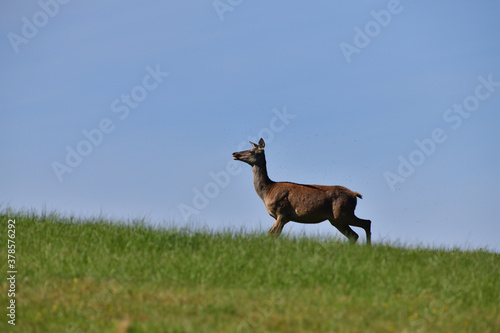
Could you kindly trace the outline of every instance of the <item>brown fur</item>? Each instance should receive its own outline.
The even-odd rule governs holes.
[[[276,220],[270,231],[270,234],[279,235],[287,222],[292,221],[302,223],[317,223],[327,220],[354,243],[359,237],[349,226],[362,227],[366,231],[367,243],[371,243],[371,221],[357,218],[354,213],[358,198],[362,198],[361,194],[350,190],[342,186],[305,185],[288,182],[274,182],[268,178],[264,151],[265,143],[261,138],[258,145],[250,142],[254,148],[246,151],[233,153],[233,159],[245,162],[252,166],[255,190],[263,201],[269,214]]]

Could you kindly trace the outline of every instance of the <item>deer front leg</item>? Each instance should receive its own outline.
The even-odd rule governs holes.
[[[271,235],[278,236],[281,234],[283,228],[288,221],[287,221],[282,217],[284,216],[279,215],[275,221],[275,222],[269,231],[270,236]]]

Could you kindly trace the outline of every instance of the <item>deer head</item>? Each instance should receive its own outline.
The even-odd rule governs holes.
[[[249,150],[238,152],[232,154],[234,160],[239,160],[244,162],[252,166],[257,165],[265,161],[264,151],[265,143],[263,139],[261,138],[258,145],[250,141],[250,143],[254,148]]]

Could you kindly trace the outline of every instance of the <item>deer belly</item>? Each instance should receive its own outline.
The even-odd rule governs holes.
[[[272,203],[266,205],[266,209],[270,216],[276,219],[278,216],[282,216],[288,221],[292,221],[302,223],[318,223],[333,217],[332,214],[331,206],[323,204],[321,201],[309,205],[293,204],[289,202],[282,202],[279,204]]]
[[[322,200],[317,201],[301,202],[301,204],[296,204],[292,206],[292,213],[289,220],[302,223],[318,223],[332,217],[331,205],[330,205]]]
[[[309,212],[311,211],[305,211],[297,210],[290,216],[290,220],[295,222],[304,223],[318,223],[326,220],[328,217],[327,215],[317,211]]]

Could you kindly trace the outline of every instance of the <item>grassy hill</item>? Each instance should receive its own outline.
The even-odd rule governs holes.
[[[364,245],[351,245],[343,241],[306,238],[281,238],[275,240],[263,234],[216,233],[154,228],[139,223],[127,225],[98,220],[75,221],[54,215],[39,216],[28,213],[0,212],[3,276],[7,275],[7,221],[15,219],[16,263],[16,326],[8,324],[7,312],[9,283],[4,277],[1,283],[0,305],[3,310],[0,331],[39,332],[404,332],[500,332],[500,255],[483,251],[412,249],[380,244],[369,247]]]

